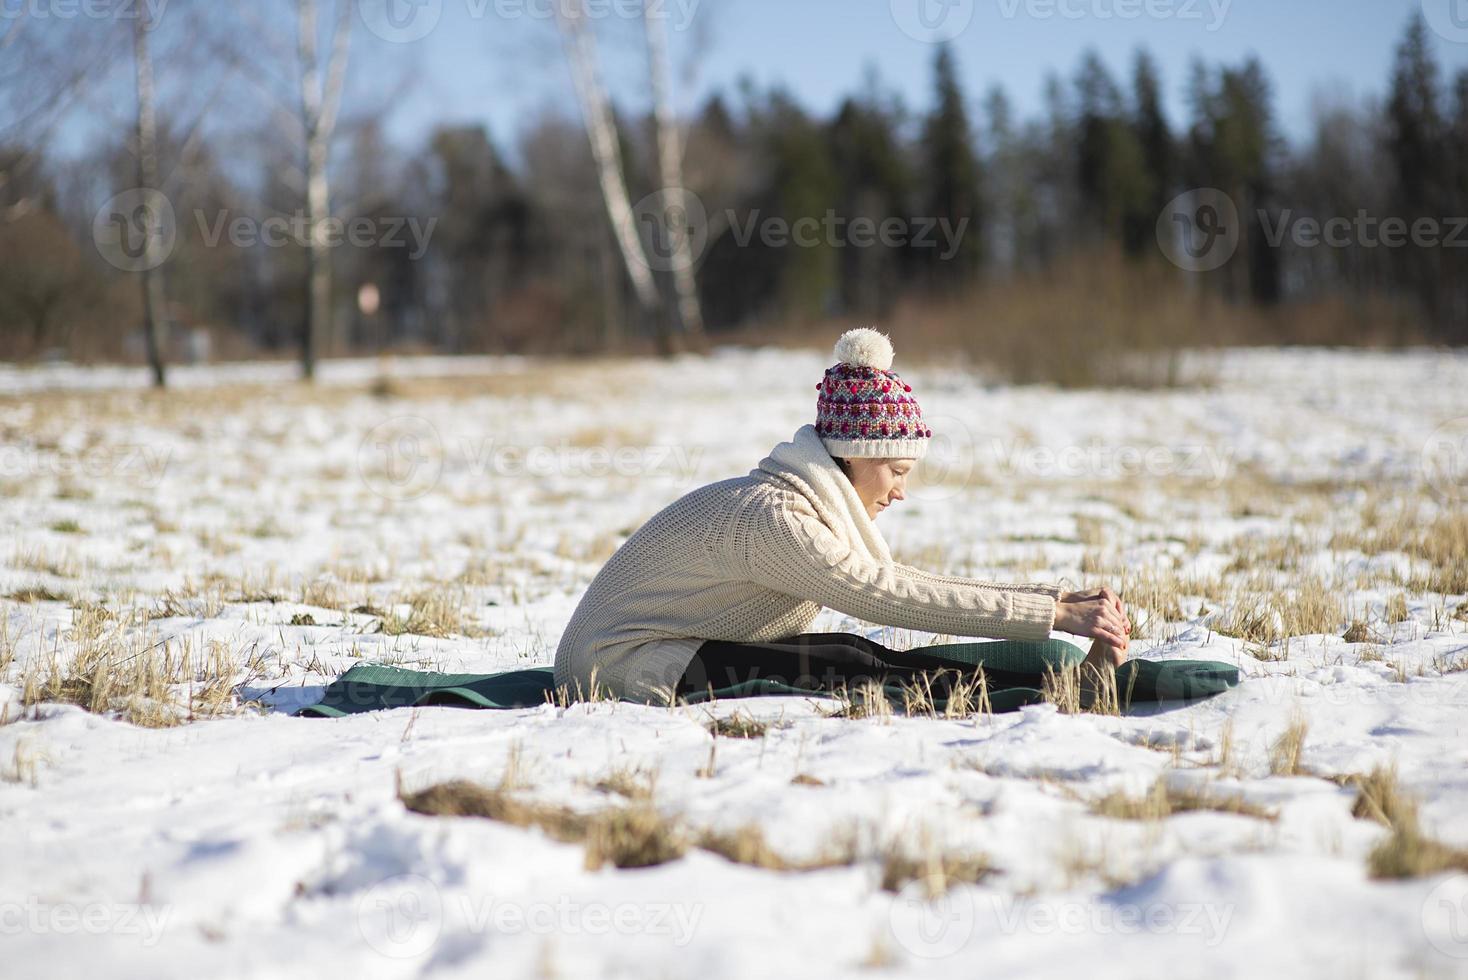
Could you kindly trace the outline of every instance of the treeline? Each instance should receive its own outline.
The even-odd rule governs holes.
[[[786,92],[745,85],[710,99],[685,123],[683,168],[693,214],[637,213],[649,257],[668,256],[668,234],[690,234],[703,319],[711,332],[841,318],[883,320],[913,301],[981,304],[999,288],[1050,289],[1057,275],[1096,287],[1079,268],[1171,286],[1239,309],[1277,311],[1267,321],[1289,340],[1289,313],[1328,300],[1347,311],[1322,339],[1345,343],[1397,335],[1460,344],[1468,340],[1468,233],[1455,220],[1468,215],[1468,70],[1444,79],[1419,16],[1406,27],[1381,102],[1319,104],[1308,139],[1290,146],[1278,130],[1269,78],[1258,61],[1192,66],[1185,119],[1169,120],[1154,60],[1140,51],[1122,79],[1091,53],[1066,77],[1051,75],[1038,118],[1017,119],[1005,91],[967,92],[953,51],[940,47],[933,60],[931,109],[913,113],[873,75],[828,118],[815,117]],[[545,115],[504,148],[481,126],[442,127],[413,151],[391,145],[370,116],[345,124],[332,160],[333,196],[365,234],[332,250],[331,320],[324,354],[411,347],[444,351],[592,351],[639,344],[660,328],[638,304],[613,235],[580,121]],[[236,139],[181,132],[160,119],[157,150],[165,172],[182,176],[168,194],[177,235],[162,271],[171,326],[210,328],[216,355],[297,349],[307,322],[307,248],[290,220],[300,194],[280,184],[286,148],[262,150],[242,175]],[[108,138],[80,157],[63,159],[40,145],[0,146],[0,357],[31,357],[55,348],[83,357],[137,356],[129,339],[142,315],[133,276],[105,260],[96,244],[99,207],[137,182],[127,141]],[[1219,268],[1189,272],[1167,262],[1170,202],[1198,187],[1220,190],[1238,214],[1237,242]],[[659,171],[652,118],[617,116],[626,189],[635,202],[657,201]],[[1184,322],[1157,327],[1182,344],[1200,339]]]

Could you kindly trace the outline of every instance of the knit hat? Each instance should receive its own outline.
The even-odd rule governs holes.
[[[894,354],[889,337],[871,328],[856,328],[843,333],[832,350],[837,363],[825,371],[824,380],[816,386],[818,391],[816,430],[831,457],[880,458],[920,458],[925,454],[932,433],[925,423],[911,387],[890,370]]]

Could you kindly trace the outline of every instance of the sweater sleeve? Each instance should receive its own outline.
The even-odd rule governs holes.
[[[873,561],[857,553],[816,517],[781,507],[748,514],[752,521],[747,534],[737,537],[738,559],[751,581],[793,597],[809,600],[870,622],[904,628],[956,635],[1033,640],[1047,640],[1053,625],[1056,600],[1051,594],[993,587],[980,581],[938,576],[899,563]]]
[[[1047,595],[1056,600],[1069,591],[1066,587],[1058,583],[1005,583],[954,576],[933,574],[934,578],[944,582],[974,585],[980,585],[1001,591],[1029,593]],[[922,573],[920,569],[898,563],[899,567],[908,571]]]

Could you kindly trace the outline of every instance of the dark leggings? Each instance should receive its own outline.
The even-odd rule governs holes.
[[[774,680],[803,690],[826,691],[857,687],[868,681],[931,684],[934,693],[946,694],[956,680],[972,682],[981,671],[990,689],[1040,686],[1046,671],[1077,662],[1084,653],[1065,641],[1028,642],[1012,641],[948,644],[897,652],[862,636],[844,633],[807,633],[773,641],[753,643],[707,640],[700,646],[676,687],[679,694],[716,689],[754,680]],[[954,659],[966,661],[973,666],[954,667]],[[943,652],[941,658],[924,651]]]

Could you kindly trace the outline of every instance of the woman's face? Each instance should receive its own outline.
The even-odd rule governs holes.
[[[885,459],[855,458],[842,461],[844,470],[867,511],[869,517],[874,518],[894,502],[905,499],[905,480],[917,461],[910,458]]]

